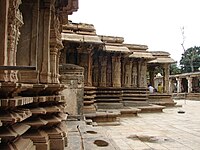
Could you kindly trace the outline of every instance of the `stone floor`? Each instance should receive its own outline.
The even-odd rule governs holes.
[[[177,107],[164,109],[163,113],[146,113],[141,114],[137,117],[129,118],[121,118],[121,126],[108,126],[102,128],[107,131],[107,132],[113,140],[121,150],[200,150],[200,101],[188,101],[180,100],[176,102],[182,105],[182,107]]]
[[[148,150],[200,150],[200,101],[190,101],[178,100],[177,103],[182,105],[182,107],[176,107],[164,109],[164,113],[142,113],[137,117],[128,117],[120,118],[122,124],[118,126],[111,126],[93,127],[89,130],[96,130],[99,134],[101,131],[101,134],[92,136],[84,133],[86,133],[82,128],[82,136],[84,148],[86,150]],[[67,148],[67,150],[77,150],[82,148],[73,147],[75,141],[73,137],[75,134],[71,131],[71,137],[69,143],[71,146],[71,148]],[[104,145],[103,147],[95,146],[93,141],[96,139],[107,141],[109,145]]]

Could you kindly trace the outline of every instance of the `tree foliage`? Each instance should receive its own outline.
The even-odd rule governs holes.
[[[170,67],[170,73],[171,75],[180,74],[181,73],[181,69],[177,67],[177,63],[175,64],[171,64]]]
[[[181,71],[182,73],[193,72],[200,71],[198,70],[200,66],[200,47],[198,47],[194,46],[194,47],[189,48],[186,50],[185,51],[182,55],[182,57],[180,61]]]

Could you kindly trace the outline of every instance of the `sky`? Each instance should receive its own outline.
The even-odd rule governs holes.
[[[181,45],[183,42],[182,28],[184,27],[184,45],[185,49],[195,46],[200,46],[200,0],[79,0],[79,7],[78,11],[69,16],[69,20],[70,20],[76,23],[83,23],[94,24],[97,34],[101,35],[105,35],[116,36],[124,37],[124,43],[134,44],[138,44],[147,45],[149,51],[166,51],[170,53],[172,58],[178,62],[180,61],[181,55],[184,51]]]

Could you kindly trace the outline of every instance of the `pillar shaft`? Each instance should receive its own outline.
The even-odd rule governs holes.
[[[193,78],[192,77],[188,77],[186,78],[188,82],[188,93],[191,93],[192,91],[192,82]]]
[[[177,82],[177,93],[181,93],[182,92],[181,87],[182,82],[181,84],[182,80],[181,78],[176,78]]]
[[[104,87],[106,87],[106,78],[107,64],[107,56],[99,56],[100,70],[100,77],[99,86]]]
[[[40,82],[43,83],[51,83],[50,63],[50,31],[51,13],[51,8],[49,3],[45,3],[45,7],[40,9],[40,18],[39,39],[40,43],[39,44],[40,46],[38,50],[38,61],[40,62],[37,66],[40,71]]]
[[[139,61],[138,70],[139,76],[138,77],[138,81],[139,87],[147,87],[147,80],[146,82],[147,78],[146,77],[147,65],[146,61],[142,60]]]
[[[88,52],[89,52],[88,55],[88,75],[87,84],[88,86],[92,86],[92,52],[91,51],[93,50],[89,49]]]
[[[9,1],[7,0],[1,0],[0,3],[1,8],[0,11],[0,38],[1,36],[0,45],[0,65],[5,66],[3,65],[7,65],[7,36],[8,32],[7,34],[8,17],[8,13]],[[6,74],[6,72],[2,70],[0,70],[0,81],[4,81],[8,80]]]
[[[163,83],[164,93],[169,93],[169,72],[170,74],[169,69],[169,64],[164,64],[163,67]]]
[[[113,87],[121,87],[121,61],[120,58],[121,60],[120,56],[112,56],[112,83]]]
[[[155,87],[154,82],[154,68],[150,68],[149,71],[150,84],[154,87]]]

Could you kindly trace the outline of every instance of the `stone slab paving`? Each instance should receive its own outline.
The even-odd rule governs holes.
[[[121,118],[121,125],[117,126],[105,126],[101,128],[107,132],[108,136],[112,139],[121,150],[200,150],[200,101],[190,101],[178,100],[177,103],[182,105],[182,107],[175,107],[164,109],[162,113],[143,113],[136,117],[127,117]],[[180,111],[185,111],[185,113],[177,113]]]

